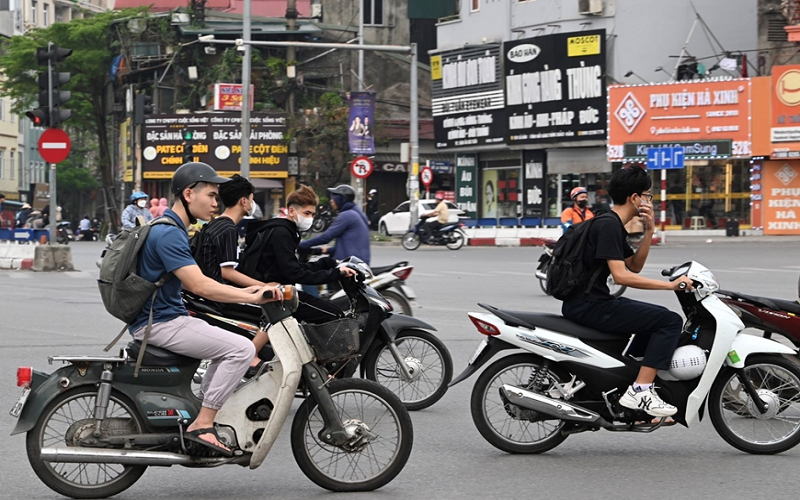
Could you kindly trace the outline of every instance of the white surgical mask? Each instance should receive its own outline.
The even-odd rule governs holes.
[[[256,207],[255,202],[251,202],[251,204],[250,208],[247,213],[248,218],[249,217],[253,217],[254,216]]]
[[[145,208],[146,206],[147,200],[143,199],[138,201],[137,202],[137,206],[141,208]]]
[[[297,219],[296,223],[298,230],[302,232],[306,231],[310,229],[313,223],[313,218],[311,217],[307,218],[302,216],[301,214],[297,213]]]

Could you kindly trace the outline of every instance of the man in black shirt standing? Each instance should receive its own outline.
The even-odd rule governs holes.
[[[238,241],[239,235],[236,227],[246,215],[251,215],[255,207],[254,198],[254,187],[251,182],[239,175],[234,175],[229,182],[220,185],[218,192],[226,210],[217,218],[208,223],[203,229],[203,235],[198,264],[205,275],[221,283],[245,288],[252,286],[264,286],[265,284],[237,271],[240,249]],[[217,308],[222,312],[236,310],[258,318],[261,308],[247,304],[227,304],[217,303]],[[268,343],[267,331],[259,330],[253,340],[257,353]],[[257,369],[260,361],[257,354],[248,373]]]
[[[662,417],[674,415],[678,409],[660,398],[653,386],[658,370],[668,368],[682,329],[682,317],[664,307],[625,298],[613,298],[606,283],[610,273],[616,283],[633,288],[656,290],[678,290],[683,282],[690,291],[693,283],[686,276],[669,283],[637,275],[643,268],[648,255],[655,226],[653,216],[650,176],[638,165],[616,171],[611,178],[608,192],[615,205],[609,215],[597,218],[589,229],[584,256],[586,276],[592,276],[599,267],[600,271],[589,291],[578,293],[562,304],[562,315],[576,323],[602,331],[636,335],[628,351],[634,355],[643,353],[644,357],[637,378],[618,401],[626,408],[643,410],[651,416]],[[644,239],[635,253],[627,243],[625,225],[636,216],[641,216],[645,230]]]

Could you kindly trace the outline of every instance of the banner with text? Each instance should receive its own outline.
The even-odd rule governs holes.
[[[606,135],[606,88],[605,79],[606,69],[605,30],[591,30],[581,32],[563,33],[505,42],[503,48],[505,55],[505,84],[508,144],[569,142],[591,140],[604,140]]]
[[[456,155],[456,206],[465,212],[465,216],[471,219],[477,219],[477,155]]]
[[[504,98],[502,80],[500,46],[495,44],[476,46],[443,52],[431,57],[431,63],[441,69],[432,72],[432,113],[434,120],[434,132],[436,147],[441,148],[495,144],[503,143],[505,132]]]
[[[790,161],[767,161],[763,163],[761,185],[762,189],[763,233],[767,235],[800,235],[800,161],[792,160]]]
[[[375,155],[375,149],[373,123],[374,125],[375,94],[368,92],[351,92],[349,102],[349,126],[348,135],[350,148],[350,152],[355,155]]]
[[[240,172],[241,154],[241,115],[237,113],[209,113],[194,115],[183,114],[169,115],[155,115],[146,119],[142,135],[142,156],[143,178],[148,179],[170,179],[175,169],[187,161],[198,161],[210,164],[222,175],[229,176]],[[286,125],[286,115],[277,113],[254,113],[250,120],[250,169],[252,178],[284,178],[288,176],[288,146],[285,141]]]
[[[523,217],[543,217],[544,209],[545,177],[545,152],[542,150],[528,150],[523,152]]]

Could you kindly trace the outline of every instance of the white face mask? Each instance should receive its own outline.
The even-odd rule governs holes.
[[[301,214],[297,213],[297,219],[296,223],[298,230],[302,232],[306,231],[310,229],[313,223],[313,218],[309,217],[310,218],[303,217]]]
[[[146,206],[147,200],[143,199],[138,201],[137,202],[137,206],[141,208],[145,208]]]
[[[247,213],[247,216],[252,217],[254,216],[256,207],[255,202],[251,201],[251,205],[250,208]]]

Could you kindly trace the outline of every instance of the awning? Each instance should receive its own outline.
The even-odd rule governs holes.
[[[251,177],[250,181],[253,185],[256,191],[261,191],[271,189],[283,189],[284,185],[283,181],[279,181],[274,179],[252,178]]]
[[[611,164],[606,157],[606,148],[570,148],[568,149],[547,149],[547,174],[554,174],[606,173],[612,172]]]

